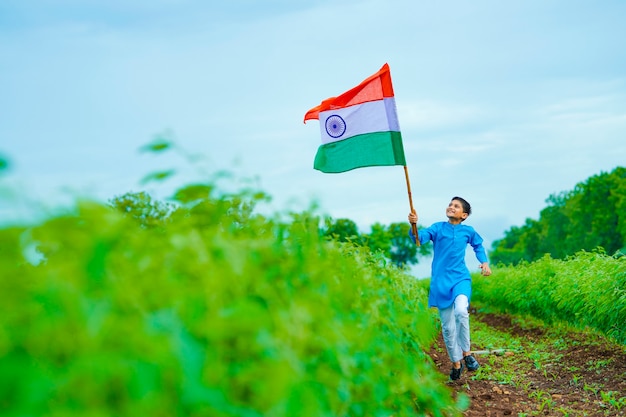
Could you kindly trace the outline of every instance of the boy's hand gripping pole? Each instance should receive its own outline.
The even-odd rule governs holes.
[[[405,164],[404,169],[405,175],[409,200],[411,213],[415,213],[415,210],[413,205],[412,198],[411,190],[407,166]],[[411,224],[413,234],[415,237],[417,247],[418,246],[420,246],[420,243],[417,230],[417,226],[416,222]]]

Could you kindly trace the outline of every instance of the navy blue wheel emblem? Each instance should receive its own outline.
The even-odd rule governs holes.
[[[329,136],[333,138],[337,138],[341,136],[345,133],[346,129],[346,124],[343,118],[338,115],[331,115],[326,119],[325,126],[327,132]]]

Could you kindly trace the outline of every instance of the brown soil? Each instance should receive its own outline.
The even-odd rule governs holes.
[[[626,347],[613,343],[593,333],[570,331],[555,344],[538,352],[535,345],[546,342],[546,328],[519,325],[508,315],[482,313],[473,309],[471,320],[478,320],[496,329],[510,334],[521,339],[522,347],[514,352],[506,352],[499,354],[475,354],[483,369],[476,373],[464,372],[458,381],[449,381],[449,386],[457,393],[463,393],[471,399],[470,408],[462,414],[466,417],[535,416],[626,416]],[[440,334],[439,339],[429,353],[439,370],[448,376],[451,366]],[[473,340],[472,350],[485,350],[478,340]],[[531,358],[539,356],[537,362]]]

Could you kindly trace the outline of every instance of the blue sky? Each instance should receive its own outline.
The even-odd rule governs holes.
[[[2,0],[0,10],[0,154],[10,162],[10,170],[0,177],[0,214],[4,222],[23,221],[86,197],[104,201],[128,191],[149,190],[161,199],[178,186],[225,169],[234,174],[228,186],[254,185],[273,196],[271,211],[301,210],[317,204],[321,213],[337,218],[352,218],[365,233],[371,224],[405,221],[409,206],[402,167],[380,167],[355,170],[344,174],[323,174],[311,168],[320,141],[318,122],[302,123],[304,113],[323,99],[341,94],[389,62],[415,205],[423,225],[446,219],[443,212],[452,195],[464,196],[475,210],[469,221],[490,244],[512,226],[538,216],[548,195],[568,190],[590,176],[626,164],[626,24],[626,1],[597,2],[556,0],[431,2],[411,0],[294,1],[290,0],[208,2],[191,0],[122,1],[118,0]],[[137,149],[161,135],[172,139],[185,151],[202,156],[194,164],[173,154],[153,155],[139,153]],[[177,175],[162,184],[140,184],[142,177],[158,169],[177,169]]]

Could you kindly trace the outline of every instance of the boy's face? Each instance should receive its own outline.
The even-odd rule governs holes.
[[[460,221],[458,222],[465,220],[468,216],[468,214],[464,212],[463,207],[460,201],[456,200],[452,200],[449,204],[446,210],[446,215],[449,220]]]

